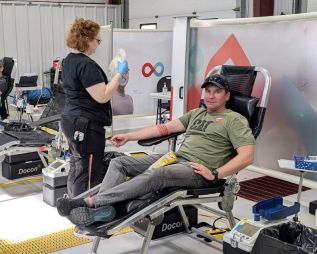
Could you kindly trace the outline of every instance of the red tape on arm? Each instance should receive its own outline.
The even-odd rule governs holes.
[[[157,125],[158,130],[161,136],[169,135],[168,134],[168,130],[165,124],[159,124],[161,125]]]

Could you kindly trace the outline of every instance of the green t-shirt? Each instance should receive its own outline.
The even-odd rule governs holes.
[[[187,113],[179,119],[186,129],[185,139],[178,152],[189,160],[203,165],[210,169],[215,169],[225,164],[236,155],[235,149],[241,146],[255,144],[255,140],[250,129],[247,119],[238,113],[228,109],[226,113],[208,113],[206,109],[202,108],[195,109]]]

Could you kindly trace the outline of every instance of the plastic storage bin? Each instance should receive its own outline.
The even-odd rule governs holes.
[[[299,169],[303,169],[308,170],[317,171],[317,156],[306,156],[308,157],[295,155],[294,154],[294,158],[295,168]]]
[[[317,254],[317,230],[307,227],[297,222],[289,222],[274,226],[263,229],[260,233],[256,241],[251,253],[254,254],[289,254],[293,253],[300,254],[307,254],[312,253]]]

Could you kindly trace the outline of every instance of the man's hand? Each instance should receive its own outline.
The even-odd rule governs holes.
[[[212,175],[211,170],[210,170],[206,167],[204,165],[193,162],[190,162],[191,167],[193,168],[195,173],[199,174],[209,181],[214,180],[214,176]]]
[[[128,135],[126,134],[120,134],[116,135],[111,138],[111,142],[113,146],[118,147],[122,146],[123,145],[129,141],[128,139]]]

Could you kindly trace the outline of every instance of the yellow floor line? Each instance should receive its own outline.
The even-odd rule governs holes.
[[[131,232],[135,232],[134,231],[131,227],[126,227],[122,229],[117,231],[114,235],[114,236],[123,234]]]
[[[19,254],[23,253],[34,254],[45,254],[58,251],[64,249],[65,249],[84,244],[91,242],[92,241],[84,238],[76,237],[74,234],[74,227],[61,231],[47,235],[27,240],[15,243],[8,241],[4,240],[0,240],[0,254]],[[117,235],[128,233],[133,231],[133,228],[127,227],[115,233]]]
[[[41,176],[37,177],[33,177],[28,179],[24,179],[13,181],[6,182],[2,183],[0,183],[0,188],[2,188],[18,185],[22,184],[26,184],[34,182],[39,182],[43,180],[43,177]]]

